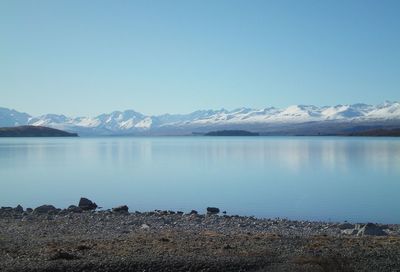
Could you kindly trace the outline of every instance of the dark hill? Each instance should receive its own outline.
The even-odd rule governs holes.
[[[363,136],[390,137],[400,137],[400,128],[396,129],[378,129],[362,131],[354,132],[353,132],[347,135],[351,136]]]
[[[6,127],[0,128],[0,137],[76,137],[79,135],[76,133],[71,133],[64,131],[56,129],[46,127],[38,126],[20,126],[16,127]]]

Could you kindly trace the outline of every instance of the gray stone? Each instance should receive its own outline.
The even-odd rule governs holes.
[[[359,230],[366,224],[361,223],[357,223],[356,225],[355,223],[354,229]]]
[[[342,223],[344,224],[340,224],[339,223],[338,228],[342,230],[350,229],[354,229],[355,227],[355,225],[350,223]]]
[[[112,209],[113,212],[128,212],[129,209],[128,206],[124,205],[122,206],[120,206],[113,208]]]
[[[40,206],[34,209],[33,213],[38,214],[43,214],[48,213],[55,212],[58,210],[52,205],[44,205]]]
[[[84,198],[82,197],[79,202],[78,206],[83,210],[94,210],[98,207],[95,203],[90,200],[86,198]]]
[[[220,212],[219,208],[213,207],[207,207],[207,213],[210,214],[218,214]]]
[[[13,209],[15,212],[19,213],[23,213],[24,211],[23,207],[20,205],[19,205]]]
[[[341,231],[342,234],[349,235],[354,235],[358,233],[358,231],[354,229],[345,229]]]
[[[50,256],[49,260],[70,260],[79,259],[79,257],[71,253],[59,250],[57,250],[54,254]]]
[[[367,223],[358,231],[357,236],[371,235],[372,236],[386,236],[387,234],[381,227],[375,224],[371,223]]]
[[[142,224],[140,228],[141,229],[149,229],[150,227],[150,226],[146,224]]]
[[[83,211],[82,208],[78,207],[74,205],[70,205],[67,209],[68,212],[81,213]]]

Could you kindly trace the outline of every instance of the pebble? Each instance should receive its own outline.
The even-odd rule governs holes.
[[[150,227],[150,226],[146,224],[142,224],[140,228],[143,229],[149,229]]]

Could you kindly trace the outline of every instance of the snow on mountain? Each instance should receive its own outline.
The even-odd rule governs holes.
[[[390,118],[395,119],[400,119],[400,103],[398,102],[386,102],[382,104],[377,106],[366,114],[365,117],[368,118],[373,119],[371,118],[380,119],[386,119],[390,117]]]
[[[277,112],[269,117],[270,121],[289,122],[296,122],[294,123],[303,122],[316,121],[322,118],[321,117],[320,109],[314,106],[302,105],[294,105],[287,107],[287,108]]]
[[[140,113],[136,112],[132,110],[128,110],[124,111],[115,111],[110,114],[102,114],[95,118],[101,123],[97,127],[102,127],[112,131],[127,130],[131,129],[131,128],[135,127],[135,125],[141,122],[145,117],[145,116]]]
[[[53,126],[55,125],[68,123],[70,120],[71,119],[63,115],[50,114],[46,114],[38,117],[31,118],[28,123],[29,125],[40,126]]]
[[[153,121],[151,117],[147,117],[143,119],[139,122],[135,124],[136,129],[137,128],[146,129],[150,129],[152,125],[152,123]]]
[[[38,126],[46,126],[86,134],[105,135],[133,133],[147,131],[183,129],[189,130],[195,128],[240,126],[261,125],[296,124],[327,121],[340,122],[359,122],[396,120],[400,121],[400,102],[386,102],[375,106],[362,104],[327,106],[321,107],[310,105],[295,105],[282,109],[271,107],[262,109],[240,108],[229,111],[225,109],[215,110],[201,110],[186,114],[167,114],[156,116],[147,116],[132,110],[117,111],[107,114],[102,114],[95,117],[68,117],[64,115],[50,114],[34,117],[27,114],[4,108],[0,108],[0,126],[15,126],[28,124]]]
[[[364,104],[356,104],[352,105],[340,105],[329,107],[324,108],[321,113],[326,119],[327,120],[333,120],[355,118],[364,116],[366,113],[370,111],[372,106]]]
[[[78,117],[80,118],[76,118],[75,121],[76,126],[85,127],[91,128],[100,126],[102,122],[98,118],[84,117]]]

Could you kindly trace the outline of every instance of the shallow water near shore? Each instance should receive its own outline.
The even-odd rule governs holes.
[[[76,204],[81,196],[87,196],[105,209],[124,204],[129,206],[131,211],[162,209],[189,211],[195,209],[202,211],[208,206],[216,206],[230,214],[251,215],[259,217],[283,217],[294,219],[364,222],[400,223],[400,211],[398,203],[400,188],[400,140],[395,138],[321,137],[127,137],[83,138],[0,138],[0,206],[14,206],[35,207],[46,203],[61,207]]]

